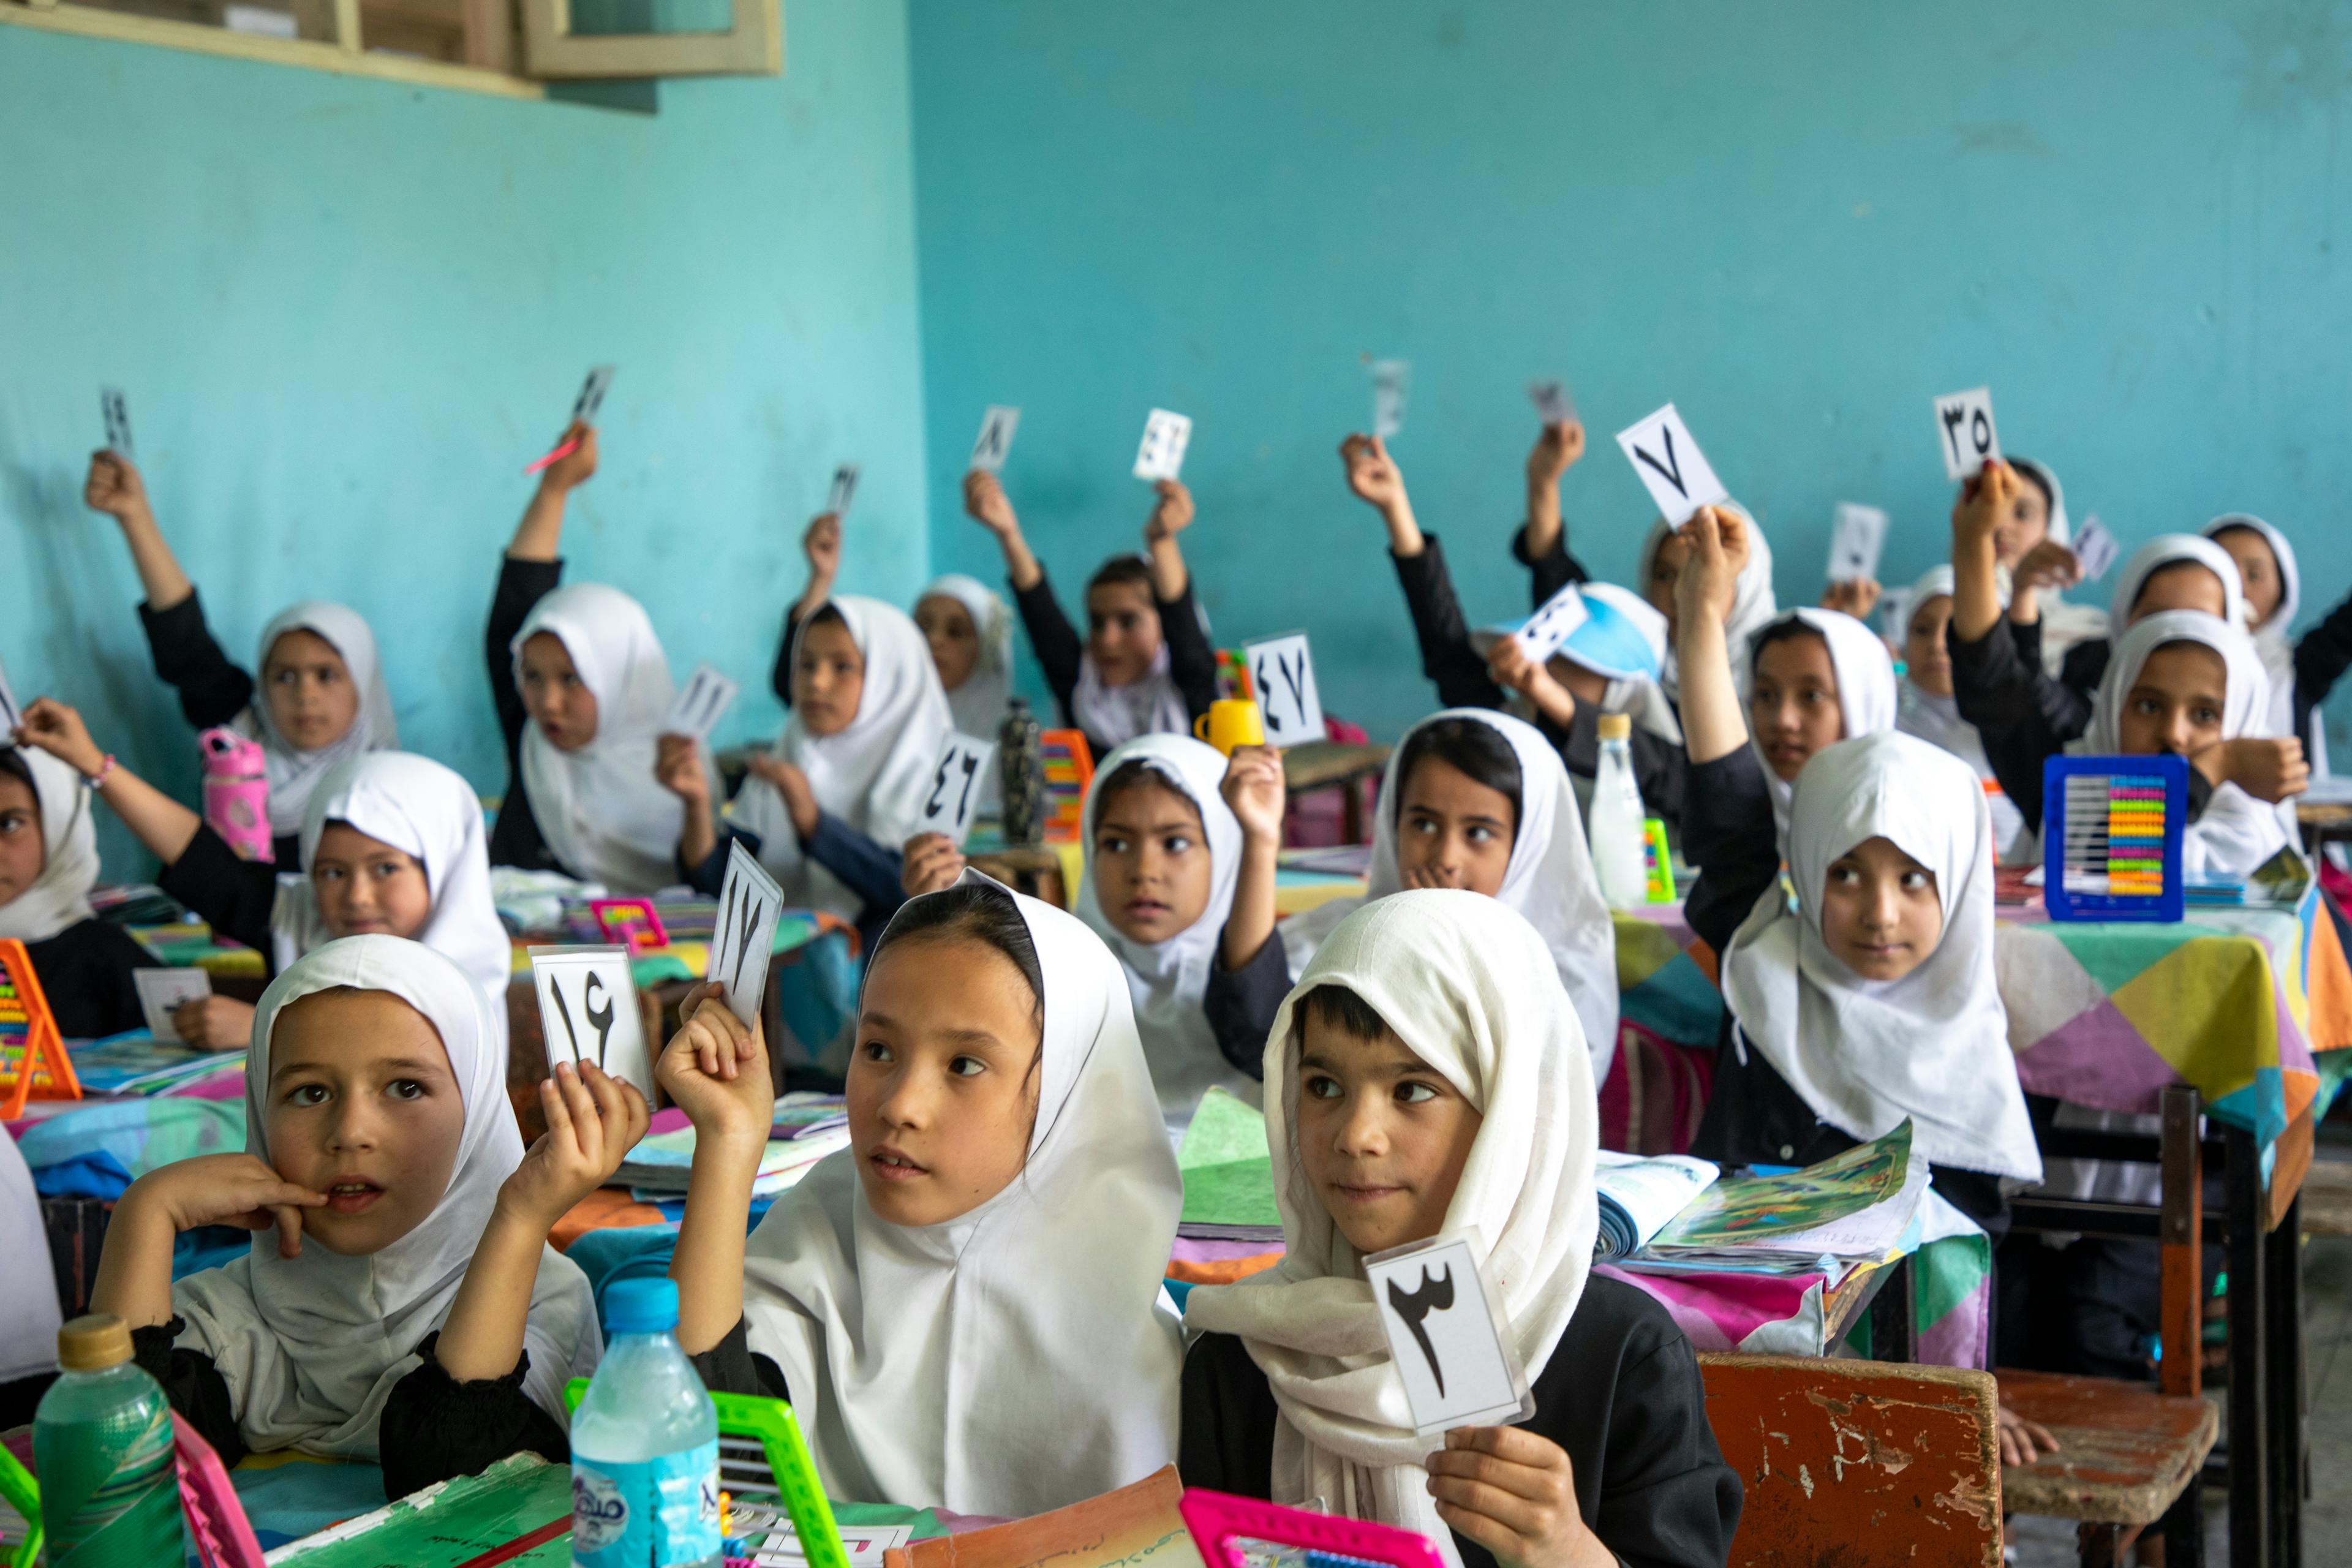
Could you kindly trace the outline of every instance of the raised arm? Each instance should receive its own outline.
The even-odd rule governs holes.
[[[159,612],[174,607],[193,595],[194,587],[156,524],[139,469],[131,460],[105,448],[93,453],[86,480],[84,502],[93,510],[111,515],[120,525],[142,585],[149,610]]]
[[[1726,626],[1736,595],[1738,578],[1750,551],[1744,521],[1735,512],[1701,507],[1681,531],[1693,548],[1677,581],[1677,648],[1680,671],[1680,706],[1687,753],[1692,765],[1711,762],[1740,749],[1748,741],[1748,728],[1731,668]]]
[[[1418,556],[1424,547],[1424,538],[1417,524],[1400,469],[1388,453],[1381,437],[1356,434],[1345,437],[1339,449],[1350,491],[1381,514],[1388,529],[1391,553],[1401,559]]]
[[[1188,489],[1173,479],[1155,482],[1156,502],[1146,525],[1145,535],[1156,599],[1163,604],[1183,598],[1190,585],[1187,569],[1176,536],[1194,520],[1195,509]]]
[[[1244,830],[1240,867],[1221,949],[1223,966],[1229,971],[1241,970],[1254,959],[1274,931],[1276,919],[1276,875],[1286,792],[1280,753],[1271,747],[1253,745],[1234,748],[1220,791]]]
[[[987,529],[998,543],[1004,559],[1011,585],[1021,594],[1034,588],[1043,580],[1043,571],[1023,535],[1016,514],[996,475],[976,468],[966,474],[962,489],[966,513]]]
[[[55,756],[92,782],[99,795],[166,868],[180,860],[204,824],[197,814],[135,775],[99,749],[78,710],[51,698],[41,698],[26,708],[16,738]]]
[[[1955,593],[1949,633],[1954,639],[1973,642],[1983,638],[2001,616],[1994,531],[2015,500],[2019,479],[2008,464],[1989,458],[1980,473],[1965,482],[1952,511]]]
[[[1523,535],[1524,549],[1531,562],[1549,556],[1565,531],[1558,488],[1567,470],[1584,454],[1586,436],[1580,421],[1570,419],[1544,426],[1526,461],[1527,519]]]
[[[667,1095],[686,1111],[696,1133],[686,1206],[668,1275],[679,1288],[680,1308],[677,1339],[688,1355],[705,1353],[719,1342],[743,1316],[743,1261],[752,1187],[773,1121],[773,1088],[761,1031],[744,1026],[722,1002],[718,986],[707,985],[688,994],[680,1010],[687,1020],[662,1053],[656,1076]]]
[[[593,477],[599,458],[595,428],[576,420],[564,432],[562,441],[575,443],[574,449],[545,468],[506,552],[510,560],[552,562],[558,558],[569,491]]]

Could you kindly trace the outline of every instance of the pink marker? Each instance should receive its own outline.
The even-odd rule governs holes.
[[[537,473],[576,450],[579,445],[578,438],[564,442],[528,466],[524,471],[527,476]]]

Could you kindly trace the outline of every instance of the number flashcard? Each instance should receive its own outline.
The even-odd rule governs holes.
[[[1021,410],[1018,406],[991,405],[987,408],[968,465],[970,468],[995,473],[1001,471],[1009,456],[1021,416]]]
[[[1280,748],[1325,740],[1327,736],[1307,634],[1301,632],[1245,643],[1243,651],[1253,690],[1261,710],[1267,744]]]
[[[2092,582],[2103,577],[2119,553],[2119,545],[2094,513],[2086,519],[2074,536],[2072,548],[2082,569],[2084,581]]]
[[[961,848],[966,838],[996,750],[995,744],[951,731],[944,742],[934,771],[933,779],[919,813],[918,825],[920,831],[943,833]]]
[[[106,447],[126,460],[132,460],[134,456],[125,394],[119,387],[101,388],[101,410],[106,434]]]
[[[1155,407],[1150,411],[1133,469],[1136,478],[1149,481],[1178,479],[1192,431],[1192,421],[1188,416]]]
[[[1528,389],[1528,395],[1538,413],[1540,423],[1549,426],[1570,422],[1577,417],[1575,406],[1563,382],[1557,380],[1542,380],[1532,383]]]
[[[861,475],[860,464],[845,463],[838,466],[835,471],[825,510],[838,518],[846,517]]]
[[[1507,1425],[1531,1415],[1534,1406],[1529,1387],[1482,1272],[1476,1232],[1465,1229],[1368,1257],[1363,1267],[1420,1436],[1466,1426]]]
[[[1588,619],[1590,613],[1576,584],[1568,584],[1558,592],[1512,634],[1531,659],[1539,664],[1550,658],[1571,634]]]
[[[593,426],[615,373],[615,366],[608,364],[593,367],[586,377],[572,414],[572,420]]]
[[[738,684],[707,662],[698,666],[688,682],[675,700],[662,727],[662,732],[689,736],[698,742],[707,740],[716,723],[739,692]]]
[[[1838,502],[1835,510],[1827,580],[1832,583],[1874,580],[1889,521],[1887,513],[1880,509],[1850,502]]]
[[[1670,527],[1680,527],[1700,508],[1730,499],[1671,402],[1617,435],[1618,442]]]
[[[1400,434],[1403,426],[1410,364],[1407,361],[1391,359],[1372,362],[1370,367],[1373,386],[1373,434],[1384,440]]]
[[[784,903],[780,886],[739,839],[731,839],[727,874],[723,884],[705,979],[722,983],[727,1005],[746,1026],[757,1026],[763,999],[776,926]]]
[[[2000,458],[1989,387],[1980,387],[1937,397],[1934,402],[1938,435],[1948,480],[1960,481],[1979,473],[1987,460]]]
[[[534,947],[529,950],[549,1064],[592,1062],[611,1076],[635,1085],[653,1106],[656,1097],[653,1064],[638,1006],[627,948],[619,946]]]
[[[160,1041],[181,1039],[171,1015],[184,1003],[212,995],[209,973],[200,968],[139,968],[131,973],[150,1036]]]

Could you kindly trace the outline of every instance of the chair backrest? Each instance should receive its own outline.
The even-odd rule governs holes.
[[[184,1515],[193,1548],[203,1568],[264,1568],[264,1556],[242,1504],[215,1450],[177,1413],[173,1415],[175,1464]]]
[[[1710,1423],[1726,1459],[1741,1478],[1746,1500],[1729,1560],[1734,1568],[1787,1568],[1832,1561],[1912,1562],[1999,1568],[2002,1547],[1995,1382],[1989,1373],[1940,1367],[1709,1352],[1699,1355]]]

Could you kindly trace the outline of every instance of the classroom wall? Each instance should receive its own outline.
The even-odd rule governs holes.
[[[79,500],[102,384],[122,386],[153,502],[233,657],[249,660],[262,622],[298,596],[341,597],[371,616],[383,647],[404,745],[451,762],[488,794],[506,782],[483,662],[483,624],[500,553],[531,488],[520,468],[551,442],[591,363],[619,367],[602,420],[604,471],[575,497],[566,543],[572,575],[616,582],[647,604],[679,679],[709,658],[743,684],[719,741],[774,733],[783,717],[766,683],[784,606],[803,582],[798,539],[840,459],[864,463],[843,586],[906,599],[922,578],[928,538],[904,9],[898,0],[789,0],[783,78],[662,82],[653,115],[446,91],[0,26],[0,660],[21,700],[51,691],[84,709],[102,744],[184,794],[196,778],[192,734],[152,673],[133,607],[142,596],[116,526]],[[111,874],[143,868],[103,811]]]
[[[1408,426],[1394,446],[1424,525],[1440,532],[1473,617],[1526,614],[1526,580],[1504,552],[1521,510],[1531,378],[1566,377],[1593,440],[1564,489],[1572,546],[1600,575],[1626,579],[1652,509],[1611,435],[1672,398],[1727,485],[1769,527],[1783,603],[1818,595],[1834,503],[1863,500],[1894,513],[1882,577],[1902,583],[1948,552],[1949,499],[1929,414],[1933,395],[1990,383],[2004,445],[2057,468],[2077,520],[2095,512],[2126,544],[2242,508],[2287,528],[2303,553],[2307,625],[2352,587],[2352,532],[2345,529],[2347,279],[2333,254],[2336,205],[2352,188],[2337,143],[2352,79],[2352,5],[2329,0],[2087,0],[2065,6],[1996,0],[1965,9],[1864,4],[1563,5],[1538,1],[1316,0],[1158,8],[1069,0],[912,1],[911,32],[934,547],[940,567],[998,570],[989,539],[961,515],[954,489],[984,404],[1025,409],[1006,483],[1067,601],[1103,554],[1134,546],[1149,499],[1127,470],[1150,405],[1191,413],[1199,524],[1185,537],[1219,640],[1308,628],[1328,707],[1389,736],[1430,707],[1377,518],[1345,492],[1333,448],[1370,417],[1366,357],[1412,362]]]

